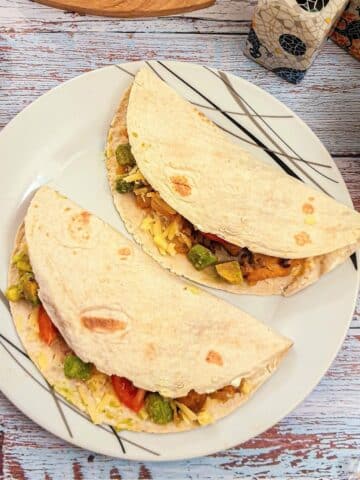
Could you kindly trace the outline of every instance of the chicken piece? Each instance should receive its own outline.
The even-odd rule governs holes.
[[[135,199],[136,199],[136,204],[139,208],[144,209],[146,209],[150,207],[151,203],[151,198],[146,196],[147,195],[137,195]]]
[[[172,217],[178,213],[168,205],[160,196],[156,191],[156,194],[151,197],[151,208],[157,213],[166,217]]]
[[[239,390],[239,389],[234,387],[230,385],[228,385],[210,394],[210,398],[218,400],[222,402],[225,402],[234,396]]]
[[[189,409],[195,413],[199,413],[206,401],[207,395],[205,394],[200,394],[196,392],[192,389],[186,396],[178,398],[176,400],[181,403],[188,407]]]
[[[252,259],[245,259],[241,266],[243,274],[248,284],[253,285],[259,281],[271,278],[288,276],[291,272],[295,265],[299,265],[300,260],[286,260],[262,254],[254,253]]]

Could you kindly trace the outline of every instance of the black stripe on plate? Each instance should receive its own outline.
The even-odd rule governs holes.
[[[135,73],[134,75],[132,72],[130,72],[123,67],[117,64],[113,65],[118,69],[132,77],[135,77]]]
[[[218,105],[217,105],[197,89],[162,62],[158,61],[157,63],[159,64],[170,73],[186,85],[215,108],[232,123],[245,133],[258,145],[284,170],[287,174],[301,181],[303,180],[280,158],[276,154],[269,150],[267,146],[247,129],[234,119],[227,113],[221,110]]]
[[[357,272],[358,267],[357,258],[356,252],[354,252],[350,257],[350,258],[355,269]]]
[[[271,143],[285,154],[285,152],[275,139],[276,136],[293,154],[297,156],[296,161],[301,161],[305,163],[319,175],[335,183],[338,183],[338,181],[326,175],[322,172],[318,170],[309,163],[304,160],[278,133],[261,115],[257,118],[251,116],[249,109],[253,112],[257,113],[253,107],[238,93],[225,72],[221,71],[217,73],[207,67],[203,67],[208,71],[214,75],[222,81],[240,108],[248,114],[248,118],[252,121],[259,131],[263,133]],[[327,193],[325,189],[310,175],[289,157],[288,157],[292,164],[304,175],[319,188],[325,193]],[[258,119],[271,131],[274,136],[272,136],[258,123]]]
[[[0,334],[0,338],[1,338],[16,350],[26,358],[30,360],[30,358],[27,353],[22,350],[11,341],[2,334]]]
[[[126,454],[126,451],[122,441],[118,434],[118,433],[114,427],[110,425],[110,428],[117,439],[119,444],[121,448],[123,453]]]
[[[71,430],[60,404],[61,404],[67,407],[75,413],[83,418],[93,425],[94,425],[87,415],[82,412],[76,407],[68,402],[54,391],[45,378],[45,380],[49,388],[47,388],[25,367],[17,359],[0,340],[0,344],[9,355],[28,376],[39,386],[53,397],[62,419],[69,433],[69,437],[73,437]],[[123,441],[133,446],[156,456],[160,456],[160,453],[159,453],[130,440],[119,436],[117,432],[116,433],[119,443]],[[0,333],[0,337],[12,347],[30,361],[31,361],[30,357],[10,340]],[[97,425],[95,426],[102,429],[110,434],[114,433],[101,425]],[[113,428],[109,425],[108,425],[111,430]],[[122,450],[125,450],[122,445]]]
[[[49,388],[47,388],[29,372],[13,354],[4,344],[4,343],[0,341],[0,344],[8,354],[25,373],[43,389],[47,392],[50,393],[53,398],[62,420],[70,437],[73,438],[72,432],[57,398],[52,388],[46,380],[45,380]],[[18,351],[20,350],[7,339],[2,334],[1,337],[5,340]],[[24,353],[21,350],[20,353]],[[30,358],[27,356],[28,360]]]

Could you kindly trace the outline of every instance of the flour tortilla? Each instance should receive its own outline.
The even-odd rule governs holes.
[[[235,145],[229,144],[220,130],[145,68],[137,76],[133,86],[125,92],[110,127],[106,152],[106,163],[109,182],[115,205],[128,230],[147,253],[172,272],[204,285],[235,293],[262,295],[282,294],[286,296],[291,295],[305,288],[346,260],[360,246],[360,214],[284,174],[279,170],[259,162]],[[306,252],[314,248],[322,254],[307,257],[302,273],[294,272],[288,276],[266,279],[252,286],[246,284],[230,285],[208,270],[197,271],[184,255],[166,256],[161,255],[149,233],[141,230],[140,226],[147,213],[136,206],[134,194],[121,194],[116,191],[117,165],[115,150],[118,145],[129,143],[127,118],[132,119],[133,125],[129,130],[138,136],[130,135],[130,142],[139,168],[149,182],[171,206],[201,230],[217,234],[229,241],[241,246],[253,247],[254,252],[280,256],[284,258],[304,258]],[[174,166],[179,162],[178,173],[189,171],[193,175],[196,169],[188,165],[187,157],[192,153],[198,160],[201,144],[205,149],[204,158],[209,159],[211,153],[200,141],[204,136],[211,145],[210,134],[216,144],[223,144],[221,158],[226,158],[226,154],[240,165],[238,169],[231,167],[239,177],[237,181],[241,188],[251,184],[261,194],[267,185],[276,185],[283,198],[278,200],[283,209],[283,216],[275,215],[281,209],[274,209],[270,219],[263,218],[262,208],[257,209],[256,204],[260,205],[261,197],[254,206],[250,204],[252,196],[236,200],[232,190],[229,200],[232,210],[237,205],[243,205],[244,212],[251,212],[256,221],[250,241],[227,236],[226,232],[213,224],[205,224],[204,220],[193,221],[196,211],[197,219],[201,218],[200,206],[201,198],[196,194],[194,199],[176,197],[163,173],[169,170],[174,173]],[[303,223],[307,216],[299,209],[299,217],[303,233],[309,231],[317,245],[292,245],[292,251],[282,250],[280,255],[272,248],[256,243],[260,224],[264,225],[261,234],[277,237],[271,240],[281,246],[288,229],[283,225],[283,219],[287,218],[291,227],[293,211],[288,212],[287,205],[291,206],[291,198],[298,195],[300,205],[301,201],[314,204],[314,214],[307,217],[318,221],[314,226]],[[215,187],[209,187],[207,174],[205,193],[212,192],[209,200],[210,214],[204,206],[203,217],[207,220],[220,208],[219,216],[226,214],[224,198],[227,194],[226,190],[216,191]],[[149,133],[144,124],[153,121],[156,128]],[[148,146],[158,143],[165,148],[161,152]],[[351,242],[332,251],[328,251],[335,245],[342,245],[347,242]],[[333,232],[335,224],[340,230],[327,236],[328,231]],[[228,223],[235,221],[233,216],[227,215]],[[132,103],[132,108],[128,114],[129,97]],[[200,136],[199,146],[193,137]],[[175,128],[170,117],[177,119]],[[259,169],[267,174],[260,178]],[[168,151],[172,144],[179,148],[179,154],[175,147]],[[249,179],[249,175],[257,175],[253,181]],[[194,151],[189,151],[188,139]],[[187,120],[192,127],[186,128]],[[169,116],[165,112],[169,105]],[[177,138],[187,134],[188,138]],[[223,217],[219,226],[225,222]],[[328,243],[322,244],[326,237]],[[152,117],[157,111],[157,118]],[[181,150],[186,147],[186,154]]]
[[[360,241],[360,214],[317,190],[291,177],[278,168],[264,163],[251,156],[238,145],[230,142],[223,132],[148,69],[143,67],[136,76],[130,93],[127,117],[130,145],[140,170],[148,181],[168,204],[203,232],[213,233],[236,245],[247,247],[252,251],[282,258],[306,258],[329,253]],[[311,222],[307,216],[309,211],[312,215]]]
[[[140,418],[116,400],[108,375],[115,374],[131,379],[136,386],[152,391],[159,391],[167,396],[176,398],[185,394],[194,387],[199,393],[228,385],[235,378],[245,378],[253,385],[250,394],[237,394],[225,403],[208,399],[206,409],[215,421],[230,413],[241,404],[273,373],[292,342],[246,314],[203,291],[194,292],[189,286],[165,271],[133,244],[100,220],[49,188],[43,187],[35,195],[25,219],[25,228],[20,229],[16,239],[14,253],[22,249],[25,239],[42,303],[62,335],[49,347],[38,338],[37,309],[24,300],[10,305],[16,327],[23,343],[31,358],[53,387],[79,408],[87,412],[95,423],[108,423],[118,428],[151,432],[173,432],[195,428],[197,424],[184,422],[162,426]],[[93,362],[98,371],[87,383],[68,379],[63,374],[63,359],[71,349],[84,361]],[[103,326],[92,329],[84,323],[84,317],[89,318],[111,318],[120,329],[111,331]],[[205,360],[209,351],[216,351],[221,357],[223,365],[212,364]],[[17,271],[11,264],[9,274],[9,285],[17,282]],[[174,301],[178,306],[176,313],[172,307]]]

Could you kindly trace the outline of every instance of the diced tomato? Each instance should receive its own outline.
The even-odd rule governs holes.
[[[223,239],[214,234],[210,233],[207,233],[201,232],[204,237],[212,241],[216,241],[216,242],[224,244],[224,243],[228,243]]]
[[[221,238],[216,235],[211,233],[207,233],[201,232],[204,237],[212,241],[216,241],[216,242],[220,243],[225,246],[232,246],[238,248],[240,248],[229,242]]]
[[[44,341],[47,345],[51,345],[57,336],[58,335],[58,331],[52,322],[50,318],[42,305],[40,305],[39,310],[38,317],[39,335],[42,341]]]
[[[114,390],[120,402],[124,404],[129,408],[137,413],[140,411],[144,404],[145,390],[135,387],[131,381],[123,377],[112,375],[111,379]]]
[[[241,248],[221,238],[214,234],[201,232],[203,236],[209,240],[217,242],[223,245],[225,248],[231,255],[236,256],[240,253]]]

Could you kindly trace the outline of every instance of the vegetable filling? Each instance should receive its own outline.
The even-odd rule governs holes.
[[[141,224],[141,229],[150,234],[160,254],[173,256],[179,254],[184,254],[196,270],[205,270],[215,274],[220,281],[236,285],[245,283],[251,286],[258,282],[266,279],[300,274],[304,265],[304,259],[289,260],[252,252],[248,249],[232,244],[212,233],[205,233],[198,230],[164,201],[145,179],[138,168],[129,144],[121,144],[116,149],[117,171],[118,175],[115,185],[116,191],[121,194],[130,193],[134,196],[137,207],[146,211],[146,215]]]

